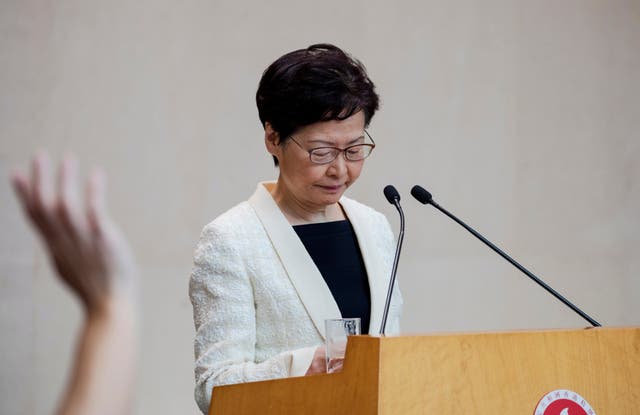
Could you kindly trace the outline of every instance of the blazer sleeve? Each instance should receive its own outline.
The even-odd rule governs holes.
[[[281,353],[261,362],[255,362],[256,324],[252,285],[241,252],[247,255],[246,249],[238,239],[213,222],[204,228],[195,251],[193,271],[190,278],[189,291],[193,309],[196,333],[195,338],[195,398],[202,412],[206,414],[209,408],[213,386],[285,377],[304,375],[311,362],[316,347],[309,347]]]

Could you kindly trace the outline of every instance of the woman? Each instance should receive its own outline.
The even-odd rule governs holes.
[[[363,65],[333,45],[322,44],[288,53],[277,60],[264,72],[256,95],[260,118],[265,130],[265,146],[279,168],[278,181],[260,183],[251,198],[221,215],[204,228],[196,249],[190,287],[196,330],[196,399],[204,414],[208,410],[212,388],[218,385],[325,372],[324,339],[324,320],[329,318],[361,317],[363,333],[377,333],[380,326],[394,251],[394,238],[384,215],[342,195],[357,180],[375,144],[365,129],[378,107],[378,97]],[[387,333],[398,333],[402,300],[397,289],[391,306]]]

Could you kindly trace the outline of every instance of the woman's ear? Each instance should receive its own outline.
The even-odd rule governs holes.
[[[279,133],[275,131],[269,122],[266,122],[264,127],[265,133],[265,145],[268,152],[277,158],[281,150],[280,145],[279,147],[280,141]]]

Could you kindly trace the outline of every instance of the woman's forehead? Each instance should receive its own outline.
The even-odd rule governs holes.
[[[318,122],[301,128],[295,136],[303,138],[308,142],[329,142],[331,143],[338,142],[342,143],[360,139],[364,136],[364,117],[361,111],[344,120],[331,120]]]

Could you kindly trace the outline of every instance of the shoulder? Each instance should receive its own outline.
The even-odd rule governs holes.
[[[248,202],[244,201],[221,214],[204,227],[201,234],[201,239],[220,238],[235,236],[255,230],[254,229],[261,224],[254,210]]]
[[[248,202],[244,201],[223,213],[210,222],[202,229],[199,240],[196,247],[195,254],[196,259],[210,256],[215,250],[218,254],[222,254],[226,251],[234,251],[242,248],[237,245],[253,239],[256,233],[262,229],[260,222],[255,212]]]

